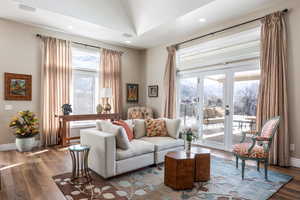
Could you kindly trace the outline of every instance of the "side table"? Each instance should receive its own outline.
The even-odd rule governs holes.
[[[89,173],[88,162],[88,156],[90,148],[89,146],[85,145],[73,145],[68,148],[72,159],[72,176],[71,180],[73,183],[80,184],[84,184],[88,183],[92,181],[92,179]]]
[[[186,153],[186,151],[180,151],[170,152],[165,155],[165,172],[164,181],[165,185],[177,190],[189,189],[193,189],[194,182],[203,181],[208,181],[210,178],[210,150],[204,148],[196,147],[192,147],[191,153]]]

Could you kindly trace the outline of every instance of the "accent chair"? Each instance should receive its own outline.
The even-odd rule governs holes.
[[[242,179],[244,179],[245,163],[246,160],[253,160],[257,161],[257,170],[259,171],[260,169],[259,164],[260,166],[260,162],[264,162],[265,172],[265,178],[267,181],[268,177],[268,164],[270,147],[272,143],[275,133],[276,133],[279,126],[280,118],[281,117],[277,116],[267,121],[263,126],[261,132],[243,132],[243,137],[240,143],[238,144],[233,145],[233,152],[236,158],[236,166],[238,169],[238,163],[240,158],[242,161]],[[246,136],[246,134],[250,134],[249,133],[252,135],[251,140],[252,138],[252,143],[247,143],[245,142]]]

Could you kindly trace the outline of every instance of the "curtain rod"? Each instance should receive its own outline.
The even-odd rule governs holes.
[[[91,45],[83,43],[72,41],[71,40],[72,43],[85,46],[99,49],[104,49],[102,47]],[[36,37],[42,38],[42,35],[40,34],[36,34]],[[122,54],[125,52],[122,51],[118,51],[121,52]]]
[[[262,19],[265,17],[258,17],[260,18],[256,18],[252,20],[251,20],[238,24],[222,29],[217,31],[213,32],[200,36],[187,40],[185,40],[185,41],[174,44],[174,46],[178,46],[189,42],[203,38],[208,36],[213,35],[217,33],[224,32],[224,31],[232,29],[243,25],[257,21]],[[282,10],[283,13],[287,13],[288,11],[288,9],[286,9]]]

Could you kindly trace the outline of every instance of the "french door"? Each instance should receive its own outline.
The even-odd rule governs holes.
[[[240,141],[243,131],[249,131],[255,128],[256,117],[255,119],[257,97],[259,82],[260,72],[258,64],[248,66],[227,68],[229,69],[210,70],[191,73],[187,73],[180,75],[179,80],[179,116],[186,126],[197,126],[199,134],[199,139],[196,143],[206,146],[230,151],[232,145]]]

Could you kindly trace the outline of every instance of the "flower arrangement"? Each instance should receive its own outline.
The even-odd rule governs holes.
[[[197,140],[199,138],[198,134],[198,130],[199,128],[195,126],[193,127],[183,127],[182,131],[181,132],[182,136],[186,136],[185,137],[188,142],[191,142]]]
[[[13,117],[9,125],[11,128],[15,129],[15,134],[17,138],[25,138],[32,137],[38,134],[39,133],[38,120],[38,119],[34,113],[27,110],[28,111],[20,111],[17,116]]]
[[[190,127],[187,126],[182,128],[181,134],[185,139],[187,141],[187,145],[188,145],[186,150],[188,154],[190,151],[191,153],[191,145],[192,145],[191,143],[199,138],[198,133],[199,128],[198,126],[194,126]]]

